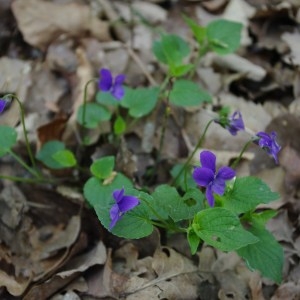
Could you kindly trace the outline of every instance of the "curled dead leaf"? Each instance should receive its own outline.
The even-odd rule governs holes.
[[[70,36],[84,36],[87,32],[99,40],[104,41],[110,40],[110,37],[107,23],[99,20],[92,13],[89,7],[84,5],[79,5],[75,3],[65,4],[59,4],[51,2],[46,2],[35,0],[24,0],[20,1],[14,1],[12,4],[12,10],[25,40],[30,44],[43,50],[53,41],[62,34],[66,34]]]

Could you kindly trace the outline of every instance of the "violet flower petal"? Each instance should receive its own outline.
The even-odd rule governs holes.
[[[116,76],[114,83],[115,87],[117,85],[122,85],[125,79],[125,75],[124,74],[120,74]]]
[[[121,217],[120,211],[118,205],[116,204],[112,206],[110,210],[110,215],[111,221],[109,226],[110,230],[115,226],[117,222]]]
[[[119,190],[115,190],[113,193],[113,196],[116,202],[119,203],[121,201],[124,194],[124,188],[123,188]]]
[[[117,100],[121,100],[124,96],[125,92],[123,86],[121,85],[116,85],[114,86],[113,87],[111,93]]]
[[[223,195],[224,194],[226,185],[225,180],[224,180],[220,178],[219,179],[215,179],[211,187],[213,192],[219,195]]]
[[[206,196],[209,206],[212,207],[214,206],[214,201],[215,203],[214,197],[212,191],[212,187],[209,185],[206,189]]]
[[[272,131],[270,135],[264,132],[259,132],[255,135],[259,137],[259,140],[257,141],[253,141],[256,143],[270,155],[273,156],[274,159],[277,164],[278,164],[278,152],[280,151],[281,147],[277,142],[276,139],[276,133]]]
[[[214,174],[216,170],[216,157],[212,152],[208,151],[202,151],[200,154],[200,162],[202,167],[210,169]]]
[[[224,180],[228,180],[232,179],[235,175],[236,173],[232,168],[224,166],[225,167],[221,167],[218,171],[217,176],[216,174],[216,178],[222,178]]]
[[[132,209],[140,203],[139,199],[133,196],[123,196],[122,200],[119,204],[119,210],[123,213],[128,211]]]
[[[5,100],[1,99],[0,100],[0,114],[3,112],[7,103]]]
[[[198,168],[195,168],[192,175],[194,180],[199,186],[206,187],[212,182],[214,178],[214,174],[212,170],[207,168],[200,167],[196,167]]]
[[[111,87],[112,89],[113,81],[112,75],[110,71],[111,70],[105,69],[104,68],[100,70],[100,74],[99,87],[100,90],[106,92],[110,91]]]
[[[235,136],[236,135],[238,131],[242,130],[246,129],[245,128],[241,113],[239,111],[235,111],[231,117],[230,117],[229,121],[229,125],[226,127],[231,134]]]

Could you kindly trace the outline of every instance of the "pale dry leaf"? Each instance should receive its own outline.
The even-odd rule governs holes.
[[[252,43],[252,39],[250,38],[248,30],[249,20],[251,18],[255,15],[256,11],[257,10],[246,2],[248,1],[240,0],[231,0],[228,5],[227,5],[223,14],[222,13],[222,18],[223,18],[240,23],[243,25],[241,37],[241,45],[243,46],[247,46],[251,44]]]
[[[293,244],[293,233],[295,229],[293,227],[289,219],[287,212],[287,210],[280,210],[277,215],[268,221],[266,227],[275,237],[277,241],[281,241]]]
[[[49,113],[46,109],[46,103],[57,103],[62,96],[67,92],[68,88],[66,81],[60,79],[51,72],[46,64],[38,63],[33,67],[31,74],[32,80],[32,86],[29,88],[28,93],[27,100],[25,104],[26,110],[28,112],[38,112],[40,115]]]
[[[84,103],[85,89],[86,84],[94,78],[94,73],[93,68],[91,64],[86,57],[86,53],[83,48],[77,48],[76,53],[78,58],[79,66],[76,71],[77,81],[76,87],[73,92],[73,102],[72,113],[66,125],[66,128],[63,135],[62,140],[67,143],[71,138],[74,142],[73,136],[76,131],[77,119],[77,113],[80,106]],[[86,98],[86,102],[90,102],[95,93],[95,83],[90,82],[87,89]]]
[[[16,93],[22,102],[26,99],[28,87],[32,84],[31,81],[31,75],[32,67],[30,62],[22,60],[9,58],[7,57],[2,57],[0,60],[0,93]]]
[[[108,297],[106,298],[120,299],[119,294],[123,293],[125,285],[128,280],[128,276],[125,276],[114,271],[113,270],[111,255],[111,249],[108,249],[106,262],[105,263],[104,268],[102,267],[95,266],[91,272],[87,272],[85,277],[88,287],[87,295],[95,297],[98,299]]]
[[[250,294],[249,290],[247,286],[247,280],[246,280],[237,274],[236,270],[238,266],[242,264],[242,260],[235,252],[225,253],[217,250],[218,257],[214,264],[213,263],[212,270],[216,278],[220,285],[220,289],[218,295],[221,300],[227,300],[231,299],[238,300],[244,300],[249,299],[249,294]]]
[[[73,48],[75,43],[70,39],[63,38],[65,39],[60,39],[50,45],[47,50],[46,62],[50,69],[61,72],[65,74],[69,74],[75,72],[78,66],[78,60]]]
[[[277,117],[283,114],[288,112],[287,108],[282,104],[279,102],[269,101],[265,101],[263,105],[264,108],[269,115],[273,118]]]
[[[240,151],[230,151],[218,150],[214,150],[214,154],[218,157],[218,159],[217,163],[219,167],[226,165],[230,165],[230,162],[234,161],[234,159],[238,158],[240,154]],[[193,164],[195,165],[199,164],[199,160],[200,154],[204,149],[198,149],[192,159]],[[247,160],[250,161],[254,158],[254,154],[250,152],[244,152],[242,158]]]
[[[103,59],[103,63],[102,67],[105,67],[111,70],[111,71],[114,75],[119,74],[125,72],[127,65],[128,65],[129,57],[128,51],[125,49],[121,47],[106,52],[104,57]],[[126,72],[126,77],[127,75],[127,70]]]
[[[215,95],[221,90],[222,86],[222,82],[221,75],[218,73],[214,71],[212,67],[208,67],[206,68],[202,66],[198,68],[197,69],[197,73],[200,78],[200,80],[204,83],[203,87],[209,92],[213,95]]]
[[[197,274],[198,267],[193,264],[193,262],[175,251],[171,248],[163,247],[155,251],[152,261],[152,267],[157,277],[149,281],[147,281],[144,277],[135,277],[130,279],[127,285],[126,294],[129,294],[130,299],[140,299],[144,297],[149,297],[146,299],[158,299],[156,297],[170,299],[197,299],[197,291],[196,287],[200,282],[201,278]]]
[[[146,27],[142,25],[136,25],[134,29],[134,33],[133,44],[134,49],[138,49],[144,51],[148,51],[149,53],[149,58],[151,55],[151,59],[153,56],[150,53],[152,48],[153,40],[153,35],[151,31]],[[144,59],[143,62],[145,63]]]
[[[9,93],[16,94],[19,99],[22,103],[27,99],[28,89],[32,83],[31,77],[32,67],[30,62],[24,61],[17,59],[13,59],[5,57],[1,57],[0,60],[0,93],[5,94]],[[16,100],[10,101],[10,105],[6,108],[0,119],[0,125],[15,126],[19,122],[20,118],[20,108]]]
[[[216,64],[217,66],[230,70],[243,74],[246,78],[256,81],[260,81],[265,77],[267,73],[265,69],[260,66],[253,63],[247,59],[236,54],[230,54],[223,56],[218,55],[213,53],[211,53],[206,56],[205,61],[206,59],[205,64],[208,65]]]
[[[262,286],[262,278],[259,271],[250,270],[246,265],[245,263],[241,263],[236,267],[236,271],[239,277],[241,277],[247,284],[250,290],[252,298],[250,299],[261,300],[266,300],[263,293]]]
[[[207,10],[212,13],[217,13],[222,9],[223,9],[226,4],[227,6],[228,0],[212,0],[207,2],[205,1],[201,2],[201,5]],[[198,0],[187,0],[190,1],[200,1]]]
[[[284,170],[280,167],[270,169],[268,168],[262,168],[259,172],[255,173],[255,176],[259,178],[268,185],[270,189],[274,192],[278,192],[280,196],[278,200],[265,204],[260,204],[259,207],[261,209],[272,209],[276,210],[283,206],[285,204],[285,200],[284,197],[286,193],[285,191],[284,182],[285,178],[285,174]]]
[[[197,270],[197,266],[194,265],[191,260],[188,259],[171,248],[165,247],[160,248],[162,249],[157,249],[153,257],[152,267],[158,276],[157,281],[163,281],[178,275],[183,274],[195,272]]]
[[[292,78],[293,84],[293,95],[295,99],[289,106],[289,110],[294,104],[293,104],[294,102],[298,103],[297,107],[299,105],[300,91],[300,72],[297,67],[293,74],[293,80]],[[299,115],[299,107],[297,110],[297,114]],[[292,109],[291,111],[293,111]]]
[[[57,295],[55,295],[48,300],[81,300],[81,299],[78,294],[77,294],[73,291],[66,291],[68,292],[64,292],[64,294],[61,294],[61,293]]]
[[[62,278],[68,277],[75,273],[79,272],[83,272],[87,270],[89,268],[96,265],[101,265],[105,264],[107,258],[106,249],[102,241],[99,241],[97,245],[91,250],[90,251],[79,256],[77,256],[69,261],[56,276],[58,276]]]
[[[120,248],[116,250],[114,254],[116,256],[114,257],[122,258],[126,260],[126,267],[130,270],[135,270],[136,268],[137,260],[139,255],[138,250],[132,243],[126,243]]]
[[[272,297],[271,300],[276,300],[291,299],[296,300],[300,299],[300,283],[298,280],[298,283],[291,282],[287,282],[283,284],[277,289],[275,293]]]
[[[286,176],[284,180],[286,186],[288,190],[291,190],[296,189],[300,182],[300,159],[299,152],[297,151],[289,145],[286,146],[281,149],[280,154],[280,163],[286,172]]]
[[[0,287],[5,287],[10,294],[14,296],[21,296],[24,292],[28,286],[31,281],[31,279],[29,278],[19,278],[14,276],[10,276],[5,272],[1,270],[0,271]]]
[[[149,23],[155,25],[153,24],[161,23],[165,21],[167,17],[167,11],[161,7],[155,4],[144,2],[146,1],[134,1],[132,4],[117,2],[116,5],[117,9],[122,17],[123,18],[128,22],[132,22],[132,16],[134,21],[139,22],[141,18],[141,17],[148,21]],[[131,4],[131,8],[130,7]]]
[[[265,111],[261,104],[256,104],[252,102],[246,101],[243,98],[237,97],[232,94],[223,92],[219,94],[220,103],[214,102],[217,104],[221,104],[225,106],[229,106],[232,114],[235,111],[240,111],[242,115],[244,122],[247,131],[240,131],[236,136],[232,136],[228,131],[216,123],[212,123],[206,133],[206,138],[202,146],[203,148],[224,150],[229,151],[240,151],[245,144],[256,132],[263,131],[269,123],[271,119],[270,115]],[[216,118],[216,114],[209,111],[209,105],[207,110],[201,110],[189,115],[186,119],[185,125],[184,127],[192,143],[196,145],[205,127],[210,120]],[[251,146],[247,149],[251,152]]]
[[[43,50],[63,33],[73,37],[77,37],[84,36],[88,32],[93,36],[101,41],[108,41],[110,38],[107,22],[101,21],[93,15],[89,7],[85,5],[79,5],[75,3],[65,4],[59,4],[51,2],[46,2],[35,0],[24,0],[20,1],[14,1],[12,4],[12,10],[25,40],[30,44]]]
[[[39,250],[41,250],[40,255],[41,258],[45,258],[50,256],[54,254],[59,250],[64,248],[68,248],[72,246],[76,240],[79,234],[81,226],[81,221],[79,216],[73,216],[70,220],[68,224],[65,229],[61,231],[57,234],[51,239],[45,243],[44,243],[40,246],[43,248]]]
[[[74,280],[78,275],[79,274],[73,274],[72,276],[64,278],[59,277],[55,276],[47,280],[42,282],[39,284],[33,285],[29,290],[22,298],[23,300],[42,299],[49,299],[49,297],[57,292]]]
[[[300,33],[296,31],[292,33],[286,32],[282,34],[281,39],[286,42],[290,49],[290,54],[289,54],[284,57],[285,62],[286,62],[290,64],[299,66],[300,64],[300,51],[299,47],[300,39]]]

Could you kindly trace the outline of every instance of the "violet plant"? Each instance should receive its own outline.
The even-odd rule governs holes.
[[[228,110],[222,110],[217,118],[212,119],[204,129],[202,135],[184,164],[175,165],[170,172],[173,180],[155,187],[145,185],[142,191],[136,187],[131,179],[115,169],[115,156],[105,156],[92,162],[90,169],[91,176],[84,185],[83,190],[85,198],[95,211],[102,225],[112,234],[129,239],[137,239],[150,235],[156,226],[172,232],[182,232],[186,235],[192,254],[196,253],[203,243],[224,251],[236,251],[246,262],[250,269],[257,270],[263,275],[278,283],[282,280],[283,251],[280,245],[265,227],[266,222],[276,214],[272,210],[256,211],[258,204],[266,204],[279,198],[263,181],[253,176],[239,177],[234,169],[250,144],[256,144],[264,150],[278,163],[278,154],[280,147],[276,140],[276,133],[260,132],[250,138],[234,163],[230,166],[223,166],[217,170],[216,165],[217,158],[212,151],[205,150],[200,153],[200,166],[191,165],[192,159],[204,141],[207,130],[212,123],[217,123],[234,136],[246,128],[241,113],[237,111],[230,115]],[[82,106],[78,109],[77,122],[86,130],[96,128],[106,121],[111,125],[114,139],[117,145],[119,136],[124,135],[131,123],[151,113],[160,102],[164,103],[165,111],[156,163],[160,163],[160,154],[164,141],[164,134],[173,106],[181,107],[198,106],[211,101],[209,93],[191,80],[200,60],[207,52],[212,51],[220,55],[225,55],[233,52],[239,47],[242,24],[225,20],[213,21],[204,28],[185,16],[185,21],[192,31],[199,48],[198,54],[187,63],[190,52],[190,45],[178,35],[163,34],[153,45],[153,52],[158,61],[167,66],[166,78],[160,86],[137,88],[133,89],[125,85],[125,75],[121,74],[115,76],[109,69],[100,69],[99,78],[92,79],[86,84]],[[36,167],[36,159],[51,169],[77,168],[78,163],[74,154],[60,141],[52,141],[45,143],[34,158],[28,141],[26,138],[28,154],[32,157],[30,166],[20,159],[19,161],[32,176],[31,182],[47,181]],[[15,129],[5,126],[0,126],[0,156],[7,154],[15,155],[12,149],[16,142],[17,136]],[[99,84],[95,102],[87,103],[87,87],[95,81]],[[0,114],[4,111],[8,99],[0,99]],[[20,106],[23,128],[26,137],[23,107]],[[7,178],[12,180],[23,181],[16,178]]]

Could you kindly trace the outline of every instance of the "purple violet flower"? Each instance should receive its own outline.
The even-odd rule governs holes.
[[[278,164],[278,152],[280,151],[281,147],[277,142],[276,139],[277,136],[275,132],[271,132],[271,134],[270,135],[264,132],[259,132],[255,135],[260,139],[253,141],[257,144],[270,155],[273,156],[274,159],[277,164]]]
[[[111,207],[110,211],[110,215],[111,221],[109,227],[110,231],[111,230],[121,218],[124,214],[126,212],[132,209],[137,206],[140,202],[138,198],[131,196],[124,195],[124,188],[120,189],[122,190],[115,190],[112,195],[116,203]]]
[[[225,191],[226,183],[225,181],[231,179],[235,177],[235,171],[229,167],[221,167],[216,174],[216,156],[212,152],[208,151],[202,151],[200,154],[200,159],[201,167],[196,167],[193,172],[193,178],[198,185],[206,188],[206,196],[209,206],[214,207],[214,199],[213,192],[219,195],[223,195]]]
[[[3,100],[5,99],[0,98],[0,114],[3,112],[7,103],[7,101]]]
[[[113,79],[112,73],[108,69],[102,68],[100,71],[99,89],[104,92],[110,92],[112,96],[116,98],[117,100],[121,100],[124,96],[125,93],[122,85],[125,79],[125,75],[121,74],[118,75]]]
[[[245,128],[244,123],[242,117],[241,112],[237,111],[235,111],[232,115],[228,120],[229,120],[229,124],[225,127],[231,134],[231,135],[235,136],[236,135],[238,131],[246,129]]]
[[[219,124],[224,128],[225,128],[229,131],[231,135],[235,136],[237,133],[237,132],[245,129],[244,123],[242,117],[241,112],[237,111],[236,111],[229,117],[228,118],[227,112],[221,115],[220,118],[215,120],[215,122]]]

